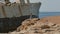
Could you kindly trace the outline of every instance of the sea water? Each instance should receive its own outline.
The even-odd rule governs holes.
[[[60,12],[39,12],[39,18],[41,18],[51,16],[60,16]]]

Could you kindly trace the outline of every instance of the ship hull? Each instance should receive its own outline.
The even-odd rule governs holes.
[[[11,31],[16,30],[17,27],[20,26],[22,21],[29,18],[30,17],[30,13],[32,13],[32,16],[33,18],[36,17],[34,18],[38,17],[39,11],[39,10],[41,3],[31,3],[29,4],[20,5],[12,6],[3,6],[5,12],[5,16],[3,13],[3,11],[4,10],[0,9],[2,13],[0,17],[0,32],[7,32]],[[1,6],[1,8],[2,8],[2,7]],[[20,8],[21,8],[21,9],[20,10]],[[2,17],[2,15],[3,15],[3,16]]]

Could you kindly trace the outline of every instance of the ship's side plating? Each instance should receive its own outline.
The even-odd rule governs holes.
[[[30,17],[30,13],[32,13],[33,17],[36,16],[38,16],[39,12],[39,10],[41,3],[29,3],[29,0],[28,3],[25,3],[22,1],[20,1],[24,3],[17,4],[17,3],[7,6],[5,5],[0,6],[0,32],[6,32],[14,30],[21,24],[21,20],[22,21],[25,19]]]

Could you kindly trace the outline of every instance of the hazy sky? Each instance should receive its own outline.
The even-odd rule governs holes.
[[[41,2],[42,4],[40,8],[40,12],[47,12],[56,11],[60,11],[60,0],[30,0],[30,2]],[[13,0],[12,1],[13,3]]]
[[[42,4],[40,10],[40,12],[54,12],[58,11],[59,13],[60,9],[60,0],[30,0],[33,2],[41,2]]]
[[[53,11],[51,12],[56,11],[54,12],[58,11],[59,13],[60,9],[60,0],[40,0],[42,4],[41,7],[40,11],[49,11],[47,12]]]

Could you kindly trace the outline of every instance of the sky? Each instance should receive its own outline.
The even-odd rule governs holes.
[[[42,12],[60,12],[60,0],[31,0],[31,2],[41,2],[42,4],[39,11]]]
[[[57,12],[55,11],[60,12],[60,0],[31,0],[29,1],[33,3],[36,2],[41,2],[42,4],[39,11],[42,12]],[[12,2],[15,0],[10,0]]]

